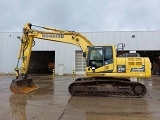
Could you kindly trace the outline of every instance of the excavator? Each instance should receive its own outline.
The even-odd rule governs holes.
[[[85,95],[112,96],[143,97],[146,93],[147,89],[146,89],[145,85],[138,81],[129,80],[131,78],[147,78],[151,76],[151,65],[149,57],[121,57],[117,56],[117,50],[115,45],[101,45],[95,46],[84,36],[81,33],[73,31],[63,30],[41,26],[30,24],[32,23],[26,23],[24,26],[22,35],[20,38],[21,44],[18,59],[17,65],[15,69],[16,74],[16,78],[12,80],[10,87],[11,92],[18,94],[26,94],[35,90],[39,88],[34,82],[31,77],[27,74],[32,48],[35,43],[34,38],[39,39],[70,44],[78,46],[82,49],[83,55],[86,59],[86,64],[85,73],[84,77],[77,78],[76,80],[69,85],[68,90],[71,95]],[[22,61],[22,66],[20,67],[18,66],[21,59]]]

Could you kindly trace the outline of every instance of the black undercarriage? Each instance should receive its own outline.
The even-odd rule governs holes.
[[[129,79],[118,78],[106,77],[92,77],[88,78],[83,77],[85,78],[78,78],[72,83],[70,85],[68,89],[69,89],[69,93],[74,96],[76,95],[85,96],[116,96],[133,97],[143,97],[146,93],[146,88],[142,83],[130,81]]]

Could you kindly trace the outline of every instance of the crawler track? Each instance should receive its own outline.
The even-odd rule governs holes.
[[[76,95],[85,96],[114,96],[131,97],[143,97],[146,93],[146,87],[142,84],[138,82],[134,82],[127,79],[117,78],[106,77],[98,78],[100,77],[96,77],[92,78],[80,78],[76,79],[73,83],[71,83],[68,89],[69,89],[69,93],[74,96]]]

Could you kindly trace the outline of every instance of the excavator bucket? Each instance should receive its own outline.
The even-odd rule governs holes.
[[[11,92],[12,92],[16,94],[25,94],[33,91],[38,89],[39,87],[33,82],[32,78],[19,78],[17,79],[13,79],[11,83],[10,88]]]

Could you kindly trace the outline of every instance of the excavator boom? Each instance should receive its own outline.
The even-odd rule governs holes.
[[[10,86],[10,90],[14,93],[18,94],[27,93],[31,92],[39,88],[33,81],[32,78],[27,75],[30,59],[32,48],[34,45],[34,39],[36,38],[51,41],[59,42],[63,43],[72,44],[80,47],[83,51],[83,52],[87,53],[88,47],[93,46],[93,45],[89,40],[79,33],[78,32],[70,31],[59,30],[54,28],[45,27],[34,25],[30,24],[32,23],[28,23],[24,25],[22,37],[20,38],[21,40],[21,44],[19,53],[18,57],[18,61],[17,65],[15,69],[16,75],[16,79],[13,79]],[[44,29],[44,31],[40,31],[32,29],[32,26],[37,27]],[[18,68],[18,64],[20,59],[22,59],[22,67],[20,68]]]

